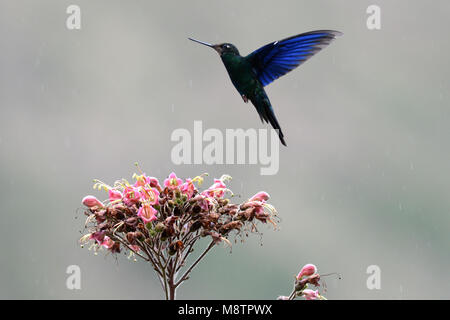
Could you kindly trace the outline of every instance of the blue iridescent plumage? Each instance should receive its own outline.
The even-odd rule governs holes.
[[[342,33],[330,30],[320,30],[301,34],[278,41],[273,42],[262,47],[253,52],[246,57],[251,63],[258,78],[263,86],[268,85],[276,79],[292,70],[304,62],[331,42],[337,36]]]

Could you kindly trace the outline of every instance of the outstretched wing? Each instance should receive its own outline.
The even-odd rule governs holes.
[[[282,40],[273,42],[262,47],[253,52],[246,57],[251,64],[260,82],[265,86],[272,82],[276,79],[292,70],[307,60],[326,46],[330,44],[335,37],[341,35],[339,31],[325,30],[319,30],[301,34]]]

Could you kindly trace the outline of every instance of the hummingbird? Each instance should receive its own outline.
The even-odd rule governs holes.
[[[236,46],[230,43],[212,44],[191,38],[188,39],[214,49],[219,54],[233,84],[245,103],[251,101],[259,115],[262,122],[270,123],[273,128],[277,130],[281,143],[286,146],[284,136],[269,99],[265,91],[264,87],[283,75],[293,70],[328,45],[334,40],[336,36],[342,35],[340,31],[326,30],[318,30],[300,34],[281,40],[270,43],[254,51],[246,56],[241,56]]]

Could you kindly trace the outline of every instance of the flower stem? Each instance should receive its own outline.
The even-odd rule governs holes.
[[[211,241],[211,242],[208,246],[203,252],[189,268],[174,285],[177,287],[185,280],[186,280],[190,273],[193,269],[201,260],[209,251],[215,244],[214,241]]]
[[[294,300],[296,296],[296,290],[294,285],[294,288],[292,292],[289,296],[288,300]]]

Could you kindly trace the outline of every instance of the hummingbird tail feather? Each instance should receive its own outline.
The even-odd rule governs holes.
[[[255,107],[262,121],[262,122],[266,122],[270,123],[272,127],[276,130],[279,136],[281,142],[284,146],[288,146],[287,145],[284,139],[284,135],[279,124],[272,107],[272,106],[263,88],[260,94],[256,94],[254,98],[251,101]]]

